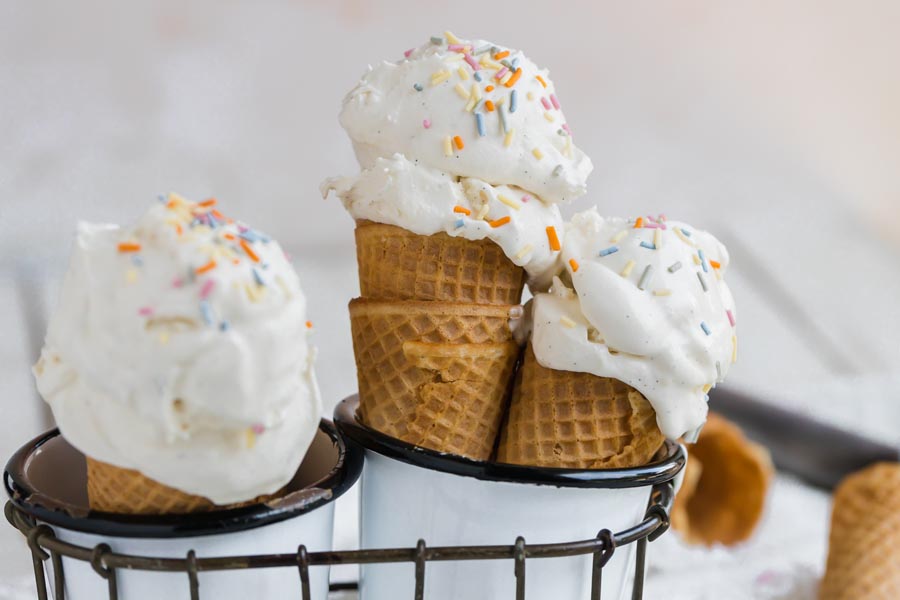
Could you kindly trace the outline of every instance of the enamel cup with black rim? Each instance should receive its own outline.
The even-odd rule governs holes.
[[[643,522],[653,486],[677,479],[685,465],[686,455],[682,447],[668,442],[656,461],[642,467],[606,470],[549,469],[478,462],[413,446],[364,426],[357,418],[358,399],[355,395],[337,405],[334,421],[347,440],[365,448],[361,493],[361,548],[413,548],[421,538],[429,546],[513,545],[521,535],[527,544],[565,543],[596,538],[600,530],[623,531]],[[516,597],[513,560],[428,561],[424,578],[424,597],[428,600],[493,600]],[[524,588],[527,598],[587,600],[591,592],[592,556],[528,559]],[[365,564],[361,566],[360,600],[391,600],[414,597],[414,563]],[[602,598],[615,600],[625,597],[634,565],[634,543],[617,549],[602,571]]]
[[[334,501],[357,481],[362,467],[362,451],[346,446],[330,422],[323,420],[300,468],[284,494],[273,502],[233,509],[186,515],[157,516],[102,513],[88,510],[85,481],[86,473],[84,457],[53,430],[24,445],[9,461],[3,480],[13,505],[35,521],[49,526],[58,539],[90,550],[106,543],[112,552],[135,556],[185,559],[191,550],[197,558],[295,553],[301,543],[310,552],[332,550]],[[301,583],[297,568],[243,568],[196,573],[201,598],[224,600],[301,597]],[[188,600],[191,596],[187,572],[165,572],[116,568],[115,583],[119,600]],[[46,580],[53,597],[63,597],[56,588],[62,580],[67,600],[92,600],[109,597],[108,583],[88,561],[63,556],[61,573],[55,573],[53,561],[46,561]],[[309,569],[311,599],[327,599],[329,568],[318,566]]]

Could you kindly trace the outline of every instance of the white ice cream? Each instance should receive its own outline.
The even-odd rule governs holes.
[[[52,316],[43,352],[34,370],[39,391],[50,406],[64,437],[82,452],[98,460],[136,470],[164,484],[226,505],[277,491],[292,478],[316,432],[322,409],[314,376],[305,301],[296,273],[276,242],[221,215],[210,203],[203,207],[172,195],[153,207],[132,227],[80,224],[74,253],[56,312]]]
[[[620,380],[639,390],[653,404],[661,431],[671,439],[693,432],[706,421],[709,388],[723,380],[736,357],[735,305],[723,277],[729,258],[725,247],[711,235],[677,222],[642,217],[642,227],[635,228],[635,220],[603,218],[593,209],[576,215],[569,224],[562,254],[566,270],[548,294],[537,294],[532,305],[532,342],[537,362],[548,368],[588,373]]]
[[[325,181],[323,190],[336,189],[353,217],[395,225],[425,235],[442,232],[475,240],[487,237],[499,244],[513,262],[526,268],[533,284],[548,280],[559,254],[551,248],[546,227],[553,227],[557,238],[562,242],[561,218],[555,204],[583,195],[592,166],[589,158],[572,143],[572,136],[548,72],[539,68],[521,52],[484,41],[457,40],[450,32],[406,53],[405,59],[372,66],[345,99],[339,120],[351,139],[363,173],[356,177]],[[458,204],[473,212],[458,226],[459,214],[452,211]],[[509,225],[497,221],[509,215]],[[494,222],[493,228],[476,221]],[[522,196],[531,200],[522,205]]]

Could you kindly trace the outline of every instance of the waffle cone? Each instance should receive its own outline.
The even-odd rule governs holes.
[[[673,507],[671,518],[672,525],[688,543],[708,545],[718,544],[731,545],[744,541],[752,535],[762,517],[766,499],[774,471],[769,453],[765,448],[748,440],[736,425],[718,415],[711,413],[696,443],[688,447],[689,458],[684,480]]]
[[[663,444],[664,438],[657,425],[655,412],[649,403],[638,391],[615,379],[599,377],[591,374],[549,369],[539,365],[529,344],[517,378],[507,420],[502,430],[498,451],[498,462],[546,467],[592,469],[616,468],[641,465],[649,462]]]
[[[361,297],[382,300],[416,300],[462,302],[481,304],[512,305],[519,304],[525,280],[524,268],[514,265],[497,244],[488,239],[474,240],[452,237],[444,233],[427,236],[415,234],[399,227],[360,220],[355,231]]]
[[[479,460],[488,460],[492,453],[505,406],[506,397],[519,351],[509,328],[509,317],[521,311],[520,307],[436,302],[379,302],[356,298],[350,304],[351,328],[358,375],[361,420],[372,428],[415,445]]]
[[[143,475],[138,471],[115,466],[87,457],[87,489],[90,508],[98,511],[128,514],[158,515],[165,514],[185,514],[239,507],[263,501],[269,497],[262,497],[246,502],[223,506],[217,505],[206,498],[189,494],[162,484]]]
[[[900,463],[879,463],[850,476],[839,485],[834,495],[828,558],[825,575],[820,590],[820,600],[884,600],[900,598]]]

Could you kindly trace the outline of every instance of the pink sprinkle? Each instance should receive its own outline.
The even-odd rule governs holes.
[[[652,217],[653,216],[647,215],[646,218],[649,221],[655,223],[657,223],[657,220]]]
[[[429,129],[430,128],[432,123],[431,122],[429,119],[424,119],[423,122],[423,126],[425,129]]]
[[[546,110],[550,110],[551,106],[551,104],[550,103],[546,97],[541,97],[541,102],[544,107]]]
[[[667,216],[664,214],[662,213],[658,215],[658,220],[662,222],[667,220]]]
[[[258,423],[256,423],[251,426],[252,431],[256,434],[258,435],[263,433],[266,429],[263,424]]]
[[[572,137],[573,137],[573,134],[567,123],[563,123],[565,124],[562,124],[561,128],[565,131]]]
[[[465,61],[471,66],[473,70],[477,71],[481,68],[479,64],[470,54],[466,53],[464,56]]]
[[[525,195],[522,198],[523,203],[527,203],[529,200],[530,199],[529,196]]]
[[[200,291],[200,298],[205,299],[209,296],[215,286],[215,280],[211,279],[207,279],[204,283]]]
[[[727,314],[731,327],[735,327],[736,323],[735,318],[731,310],[727,308],[726,313]]]
[[[662,230],[667,230],[667,227],[665,223],[664,222],[660,222],[659,225]]]
[[[245,226],[241,224],[238,224],[238,229],[240,233],[246,233],[250,229]]]
[[[409,58],[409,57],[414,50],[412,47],[411,49],[409,49],[404,52],[404,56],[405,58]]]
[[[154,311],[151,307],[142,307],[138,309],[138,313],[139,315],[144,317],[148,317],[152,315]]]
[[[459,44],[449,44],[448,46],[448,50],[453,51],[460,52],[465,50],[465,45]]]
[[[653,229],[657,229],[661,227],[658,224],[654,223],[646,223],[642,226],[645,228]]]
[[[504,66],[501,70],[499,70],[495,76],[495,79],[499,80],[503,78],[504,75],[508,72],[508,68]]]
[[[550,99],[555,109],[560,110],[560,104],[558,100],[555,95],[556,94],[550,94]]]
[[[173,288],[181,288],[183,285],[183,280],[180,278],[175,278],[172,283]]]

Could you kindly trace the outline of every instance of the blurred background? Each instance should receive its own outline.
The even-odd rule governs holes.
[[[643,4],[605,2],[523,3],[362,1],[218,2],[131,1],[127,3],[1,0],[0,16],[0,457],[6,458],[19,444],[50,425],[28,371],[40,349],[47,312],[52,309],[78,220],[129,222],[167,190],[197,199],[215,195],[228,211],[279,239],[295,257],[318,330],[320,386],[329,405],[354,391],[353,362],[345,303],[357,293],[351,220],[335,200],[321,200],[317,186],[323,178],[357,170],[349,142],[336,121],[341,101],[369,63],[392,58],[449,28],[462,37],[481,37],[519,48],[551,71],[580,145],[596,165],[587,196],[566,209],[569,213],[597,204],[603,213],[627,216],[660,212],[716,233],[733,253],[729,279],[739,309],[740,355],[727,386],[900,447],[900,310],[900,36],[900,4],[888,0],[725,3],[697,0]],[[824,565],[829,497],[786,476],[778,477],[763,526],[753,541],[735,550],[685,550],[668,540],[650,571],[648,598],[806,598]],[[15,598],[30,586],[30,562],[14,532],[0,528],[0,599]]]

